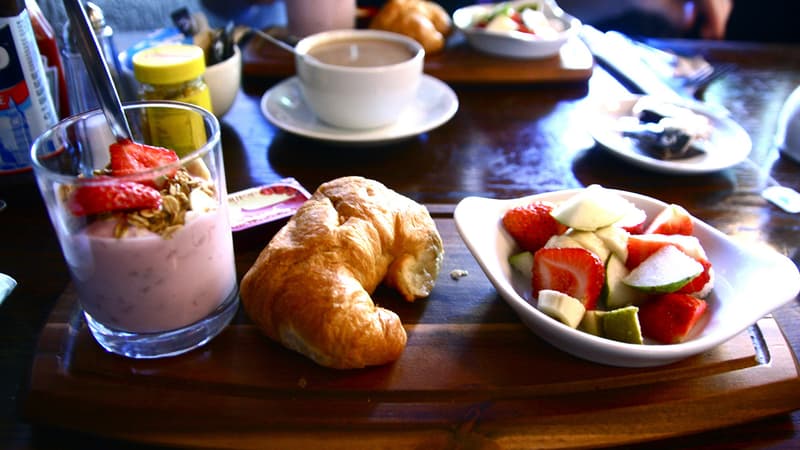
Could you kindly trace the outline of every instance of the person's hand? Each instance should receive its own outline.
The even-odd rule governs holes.
[[[707,39],[724,39],[726,27],[733,7],[732,0],[696,0],[695,5],[695,9],[694,20],[699,20],[699,29],[700,37]]]

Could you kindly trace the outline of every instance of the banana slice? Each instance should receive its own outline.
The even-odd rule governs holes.
[[[585,306],[577,299],[559,291],[543,289],[538,293],[538,309],[548,315],[572,328],[576,328],[580,323],[585,312]]]

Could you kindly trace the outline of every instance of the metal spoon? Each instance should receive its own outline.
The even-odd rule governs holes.
[[[90,21],[84,9],[79,0],[64,0],[65,9],[71,24],[72,31],[76,33],[77,45],[82,56],[102,109],[113,134],[117,140],[131,140],[131,132],[117,91],[113,83],[111,75]]]

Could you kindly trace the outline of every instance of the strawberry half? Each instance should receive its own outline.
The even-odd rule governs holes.
[[[505,213],[502,220],[504,227],[523,250],[534,252],[543,247],[550,237],[557,234],[562,234],[567,228],[554,219],[550,213],[554,205],[548,202],[537,201],[526,205],[512,208]]]
[[[69,202],[68,206],[73,215],[81,216],[124,210],[141,209],[156,209],[160,207],[162,198],[160,192],[152,187],[135,182],[123,182],[111,185],[88,185],[79,187],[74,193]]]
[[[604,266],[601,260],[591,252],[583,248],[569,247],[562,248],[543,248],[535,252],[532,274],[532,285],[534,296],[542,289],[555,290],[569,295],[581,301],[587,310],[595,309],[604,284]]]
[[[652,233],[670,235],[677,234],[691,236],[693,232],[693,224],[692,217],[685,208],[675,204],[670,204],[665,208],[654,218],[652,223],[647,228],[645,233],[652,234]]]
[[[126,176],[171,164],[179,160],[178,156],[174,151],[165,148],[152,146],[134,142],[130,140],[121,140],[113,143],[109,147],[111,172],[113,176]],[[140,180],[146,184],[152,184],[152,180]],[[165,175],[171,176],[174,172],[174,171]]]
[[[671,293],[658,296],[639,306],[639,319],[643,335],[666,344],[671,344],[683,341],[708,307],[705,301],[686,294]]]

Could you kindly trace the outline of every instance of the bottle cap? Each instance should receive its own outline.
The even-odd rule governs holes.
[[[185,44],[164,44],[137,52],[133,57],[134,75],[139,82],[149,84],[174,84],[184,82],[201,76],[205,71],[205,62],[203,49],[197,46]]]

